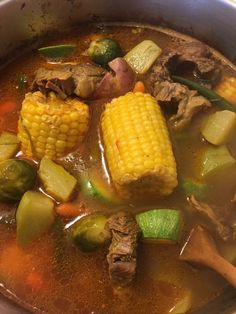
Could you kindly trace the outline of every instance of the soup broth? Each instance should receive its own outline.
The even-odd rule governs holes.
[[[177,166],[178,185],[171,194],[162,198],[149,197],[138,200],[133,199],[123,200],[121,204],[111,204],[95,197],[90,199],[80,186],[72,202],[80,207],[79,217],[96,212],[104,213],[109,216],[121,210],[127,210],[134,215],[155,208],[168,208],[181,210],[184,218],[184,225],[179,243],[170,243],[154,240],[140,239],[137,251],[137,270],[136,277],[132,285],[124,288],[116,289],[110,281],[106,256],[108,252],[108,245],[89,253],[82,252],[73,244],[68,234],[69,227],[75,218],[66,219],[56,215],[55,221],[49,230],[24,248],[17,243],[14,215],[19,202],[2,202],[0,208],[1,217],[13,214],[13,223],[0,223],[0,280],[2,292],[7,295],[9,290],[15,296],[15,301],[34,312],[61,313],[151,313],[161,314],[170,313],[172,309],[187,293],[191,294],[191,312],[207,303],[221,293],[227,284],[225,280],[208,268],[191,265],[178,259],[180,252],[194,225],[202,222],[202,218],[190,212],[187,199],[181,187],[182,178],[193,178],[197,181],[201,181],[201,170],[203,154],[210,145],[203,137],[200,130],[205,116],[218,110],[216,106],[197,114],[183,131],[176,132],[169,118],[173,114],[169,107],[161,106],[167,122]],[[119,43],[124,54],[144,40],[150,40],[158,44],[163,53],[177,44],[192,40],[174,32],[151,28],[120,25],[87,25],[44,39],[44,46],[74,43],[77,51],[71,56],[67,57],[66,62],[86,63],[91,61],[86,52],[91,41],[100,38],[111,38]],[[23,100],[34,79],[35,71],[41,67],[52,69],[56,63],[61,63],[65,60],[53,61],[46,59],[39,54],[36,49],[26,55],[19,57],[0,72],[0,131],[18,133],[18,123]],[[113,185],[104,150],[104,144],[100,126],[100,122],[105,103],[110,102],[110,97],[99,99],[87,99],[82,101],[88,104],[91,118],[88,131],[83,142],[66,157],[59,158],[58,162],[73,174],[75,169],[79,175],[89,172],[95,173],[107,188],[111,188],[113,193],[117,193]],[[234,164],[230,169],[226,168],[203,181],[208,187],[204,201],[209,204],[214,204],[217,212],[225,220],[233,222],[236,218],[231,201],[236,191],[236,168]],[[235,244],[234,240],[224,241],[213,234],[218,248],[232,263],[236,251],[231,249]],[[232,66],[217,58],[221,71],[221,81],[228,77],[236,77]],[[17,158],[32,159],[37,168],[40,162],[39,158],[29,157],[25,152],[17,151]],[[138,80],[143,81],[147,92],[151,92],[147,83],[151,69],[144,74],[139,75]],[[235,139],[226,143],[232,156],[236,157]],[[2,109],[1,105],[9,102],[16,104],[11,111]],[[27,80],[27,84],[20,85],[19,81],[24,76]],[[190,79],[195,79],[187,69],[184,73]],[[36,189],[45,192],[38,180]],[[54,201],[56,207],[59,203]]]

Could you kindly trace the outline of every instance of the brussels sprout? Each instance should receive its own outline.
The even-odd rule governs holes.
[[[87,216],[80,219],[73,225],[70,231],[71,233],[72,239],[76,246],[77,246],[83,251],[87,252],[92,251],[96,249],[106,243],[110,238],[110,234],[108,230],[107,231],[105,227],[107,219],[104,215],[100,214],[92,214]]]
[[[88,54],[89,56],[94,62],[103,66],[107,66],[108,63],[112,60],[122,55],[122,50],[119,44],[119,43],[112,39],[108,38],[103,38],[91,42],[91,43],[88,50]]]
[[[0,162],[0,201],[18,201],[25,192],[33,188],[35,184],[37,172],[35,167],[28,162],[24,160],[13,159],[10,159]]]

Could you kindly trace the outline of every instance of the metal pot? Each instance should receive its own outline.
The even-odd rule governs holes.
[[[235,0],[127,0],[38,0],[0,0],[0,67],[7,55],[14,56],[13,50],[24,51],[25,42],[34,39],[47,32],[60,29],[68,28],[68,26],[92,20],[101,21],[125,21],[158,25],[170,26],[176,30],[189,34],[206,42],[221,52],[232,61],[236,61],[236,43],[235,39],[236,27],[236,4]],[[231,314],[236,313],[236,292],[229,288],[223,295],[201,310],[196,313],[200,314]],[[28,313],[13,304],[13,303],[0,296],[0,313],[11,314]]]

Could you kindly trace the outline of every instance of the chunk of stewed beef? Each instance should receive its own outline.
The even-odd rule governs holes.
[[[210,102],[204,97],[199,95],[196,91],[192,91],[186,86],[172,81],[171,76],[173,74],[186,64],[190,65],[193,72],[202,82],[207,82],[207,85],[211,85],[218,75],[220,71],[218,65],[207,46],[199,42],[195,41],[194,42],[184,43],[167,51],[161,58],[159,58],[150,75],[149,84],[151,92],[155,98],[163,104],[172,103],[178,104],[177,114],[172,117],[172,120],[176,129],[181,129],[187,125],[195,114],[204,108],[207,108],[211,106]]]
[[[130,285],[133,280],[135,276],[137,259],[136,252],[139,234],[139,229],[135,219],[130,213],[126,212],[119,212],[110,217],[107,224],[112,236],[112,240],[107,257],[107,259],[109,266],[109,275],[111,280],[114,285],[123,287]]]
[[[98,66],[90,64],[67,64],[65,65],[59,65],[52,69],[41,68],[37,70],[35,78],[32,85],[32,90],[39,90],[43,93],[46,94],[51,91],[53,91],[57,94],[63,99],[74,94],[82,98],[88,98],[92,96],[98,85],[107,71]]]
[[[125,60],[121,58],[116,58],[109,63],[111,71],[107,71],[99,66],[91,64],[74,64],[58,65],[52,69],[41,68],[37,70],[35,78],[32,85],[32,90],[40,90],[43,94],[47,94],[51,91],[55,92],[60,97],[63,99],[73,94],[82,98],[91,98],[95,99],[116,97],[124,94],[133,89],[136,78],[136,76],[134,72]]]

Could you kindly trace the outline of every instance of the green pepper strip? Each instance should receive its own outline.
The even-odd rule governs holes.
[[[178,76],[173,75],[171,77],[174,82],[177,82],[185,85],[191,89],[193,89],[199,92],[199,94],[200,94],[205,97],[213,103],[225,110],[229,110],[235,112],[236,112],[236,107],[233,106],[227,101],[222,97],[217,94],[213,91],[205,87],[194,81]]]

